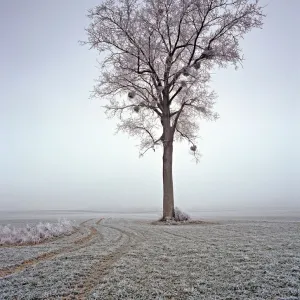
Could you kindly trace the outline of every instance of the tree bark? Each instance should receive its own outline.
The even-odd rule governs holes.
[[[174,203],[173,180],[172,163],[173,159],[173,139],[169,134],[169,139],[166,139],[163,150],[163,220],[170,219],[174,218]]]

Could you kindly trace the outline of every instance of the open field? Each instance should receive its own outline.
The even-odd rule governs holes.
[[[212,299],[300,299],[300,222],[292,221],[249,221],[245,220],[225,221],[214,224],[188,225],[182,226],[150,225],[150,222],[107,217],[103,219],[94,218],[81,224],[78,231],[71,235],[33,246],[0,247],[0,299]]]

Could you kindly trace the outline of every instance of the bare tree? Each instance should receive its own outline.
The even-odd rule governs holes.
[[[242,0],[106,0],[103,4],[89,10],[90,26],[86,29],[89,39],[84,43],[104,54],[101,64],[101,75],[94,88],[93,96],[110,101],[105,107],[109,117],[115,116],[119,118],[118,130],[124,131],[133,136],[139,136],[141,140],[140,151],[141,156],[159,145],[163,145],[163,219],[174,218],[174,199],[172,170],[173,142],[177,140],[186,140],[190,145],[191,152],[198,161],[199,155],[196,142],[200,119],[215,120],[219,117],[213,110],[216,95],[209,87],[210,77],[213,67],[225,67],[231,64],[237,67],[242,61],[242,56],[238,41],[253,28],[261,28],[264,15],[258,1]]]

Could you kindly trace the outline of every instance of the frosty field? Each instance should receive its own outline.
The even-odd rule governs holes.
[[[0,299],[175,299],[300,299],[300,221],[250,221],[244,220],[222,221],[212,224],[203,224],[179,226],[151,225],[148,221],[105,217],[104,219],[94,218],[80,224],[79,229],[71,235],[58,238],[38,245],[28,246],[0,246]]]

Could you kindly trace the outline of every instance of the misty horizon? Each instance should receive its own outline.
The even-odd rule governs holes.
[[[78,210],[133,210],[162,209],[162,151],[150,152],[139,159],[137,145],[139,141],[124,134],[114,135],[117,119],[107,120],[102,106],[106,103],[100,100],[90,100],[90,92],[99,73],[96,60],[101,58],[97,53],[79,45],[78,40],[86,40],[84,29],[88,25],[87,10],[100,2],[89,0],[84,2],[67,0],[62,3],[57,1],[33,2],[2,1],[0,5],[1,34],[5,41],[0,51],[1,96],[0,101],[0,210],[47,210],[51,209]],[[295,134],[299,124],[299,92],[300,64],[299,57],[300,43],[295,37],[299,35],[297,16],[300,6],[299,1],[293,0],[288,4],[278,1],[262,1],[267,15],[262,30],[254,30],[245,37],[241,44],[245,58],[243,66],[236,71],[232,68],[215,70],[211,84],[218,95],[216,109],[221,118],[215,122],[201,121],[198,144],[202,157],[198,165],[193,161],[186,143],[174,145],[174,172],[175,206],[185,209],[224,209],[252,207],[300,207],[300,143]]]

